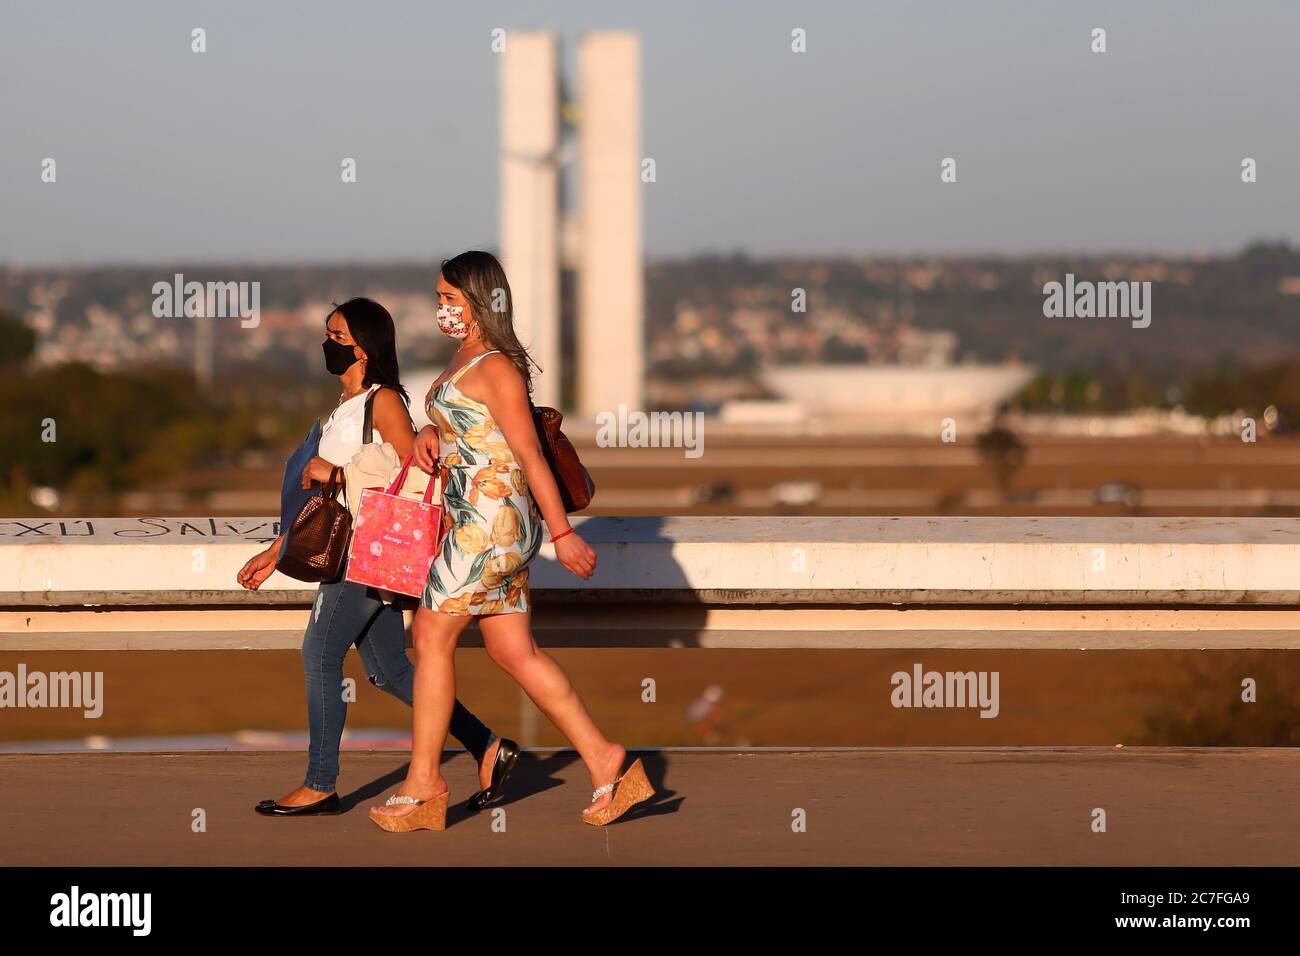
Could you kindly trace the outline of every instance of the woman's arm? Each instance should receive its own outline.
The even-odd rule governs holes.
[[[393,446],[400,460],[404,461],[412,453],[414,440],[411,422],[401,398],[393,390],[385,388],[377,391],[372,408],[372,426]],[[318,455],[311,459],[304,468],[301,478],[301,488],[309,489],[313,482],[326,483],[335,467],[332,463]],[[340,472],[339,481],[342,486],[344,478]]]
[[[396,451],[400,460],[404,461],[412,453],[414,436],[411,423],[404,403],[401,398],[392,388],[382,388],[376,392],[372,410],[372,424],[380,433],[386,442],[391,443]]]
[[[527,393],[521,377],[508,358],[498,353],[480,362],[477,367],[483,371],[481,389],[488,394],[485,403],[504,436],[517,463],[524,472],[528,485],[552,536],[562,533],[569,525],[559,490],[541,449],[531,414]]]
[[[286,532],[282,531],[272,543],[267,548],[250,558],[237,574],[237,580],[240,585],[249,590],[257,590],[275,570],[275,563]]]
[[[531,413],[527,391],[522,378],[508,357],[498,353],[480,361],[472,373],[481,370],[474,383],[486,396],[483,401],[502,432],[516,462],[524,473],[530,491],[553,539],[569,529],[569,522],[558,487],[541,449]],[[585,579],[595,572],[596,554],[576,532],[555,542],[557,556],[567,569]]]
[[[328,481],[335,467],[332,462],[318,455],[314,457],[305,465],[301,478],[301,488],[305,490],[311,488],[314,481],[323,484]],[[340,481],[343,479],[340,472]]]

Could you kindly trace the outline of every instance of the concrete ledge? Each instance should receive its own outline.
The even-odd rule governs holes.
[[[553,647],[1261,647],[1300,648],[1300,574],[1300,519],[593,517],[574,521],[599,554],[597,575],[585,583],[562,569],[549,542],[532,570],[539,639]],[[297,648],[315,589],[276,574],[256,593],[238,587],[234,574],[278,529],[269,519],[126,519],[0,520],[0,650]]]
[[[539,602],[658,602],[759,605],[836,604],[1136,605],[1300,605],[1300,518],[1061,518],[589,517],[574,522],[600,556],[596,576],[584,583],[561,568],[548,541],[531,576]],[[0,520],[0,605],[12,607],[307,604],[313,589],[276,574],[255,595],[237,587],[234,575],[245,560],[279,530],[269,518]]]
[[[533,631],[544,647],[755,649],[760,648],[842,649],[935,648],[970,649],[1300,649],[1300,609],[1232,608],[1151,609],[1147,608],[870,608],[599,605],[590,608],[556,607],[541,610],[533,617]],[[309,609],[212,607],[208,608],[37,609],[0,612],[0,651],[97,650],[288,650],[300,648]],[[482,646],[481,634],[472,625],[461,640],[462,647]]]

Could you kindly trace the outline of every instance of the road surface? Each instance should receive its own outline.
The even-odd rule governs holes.
[[[0,865],[894,865],[1294,865],[1300,861],[1300,749],[1033,748],[1027,749],[876,749],[841,751],[653,751],[642,754],[659,794],[642,810],[603,830],[585,826],[578,817],[590,783],[572,751],[526,752],[497,814],[467,815],[459,803],[474,790],[474,764],[462,751],[444,765],[455,802],[446,832],[385,833],[368,821],[365,807],[382,801],[401,779],[407,755],[393,752],[345,752],[340,790],[346,809],[340,816],[297,819],[263,818],[251,811],[257,800],[285,792],[300,781],[304,756],[294,752],[135,753],[0,755]],[[1098,809],[1105,813],[1105,832],[1093,832]],[[206,831],[194,833],[195,810],[201,810]],[[796,832],[801,810],[807,828]]]

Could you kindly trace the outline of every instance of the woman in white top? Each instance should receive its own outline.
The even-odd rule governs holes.
[[[342,807],[335,787],[339,771],[339,749],[348,707],[343,697],[343,663],[349,647],[356,645],[371,683],[408,704],[412,704],[414,670],[405,652],[403,612],[399,603],[384,604],[374,591],[340,578],[320,584],[304,638],[303,655],[310,733],[308,768],[304,784],[277,800],[264,800],[254,808],[260,814],[281,816],[338,813]],[[400,385],[393,320],[385,308],[370,299],[356,298],[336,307],[327,318],[323,349],[327,371],[339,377],[342,387],[339,402],[322,429],[317,456],[303,469],[302,487],[329,480],[332,471],[350,461],[362,446],[367,403],[372,410],[372,442],[389,442],[402,460],[412,453],[414,433],[406,404],[406,390]],[[469,808],[475,811],[500,794],[501,786],[518,756],[518,744],[497,737],[457,701],[450,731],[478,760],[482,790],[471,798]],[[273,573],[284,535],[246,563],[238,576],[239,583],[254,591]]]

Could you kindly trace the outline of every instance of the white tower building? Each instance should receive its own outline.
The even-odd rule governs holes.
[[[579,127],[579,213],[576,220],[577,270],[576,401],[579,417],[589,420],[600,411],[616,412],[620,403],[639,410],[643,396],[644,364],[643,348],[644,300],[641,231],[639,37],[629,32],[596,32],[583,37],[577,50],[581,100]],[[533,395],[538,404],[561,405],[559,280],[561,264],[559,178],[565,158],[561,138],[558,38],[547,32],[509,33],[500,74],[501,187],[500,238],[502,259],[513,290],[517,332],[543,369]]]
[[[534,401],[540,405],[560,406],[559,200],[560,105],[558,39],[554,33],[509,32],[500,71],[500,241],[502,261],[511,285],[516,333],[543,370],[535,380]]]
[[[587,421],[602,410],[617,414],[620,402],[640,410],[643,396],[644,365],[643,344],[644,307],[640,157],[640,38],[632,32],[597,32],[583,37],[578,51],[581,96],[580,143],[580,221],[581,263],[578,278],[577,344],[577,403],[579,415]]]

